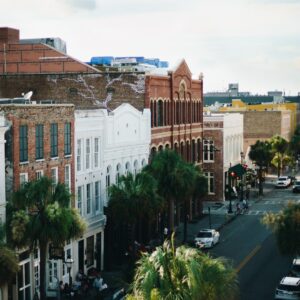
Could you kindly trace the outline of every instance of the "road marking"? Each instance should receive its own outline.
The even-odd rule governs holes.
[[[257,245],[245,258],[238,266],[237,265],[236,272],[239,273],[242,268],[250,261],[252,257],[254,257],[256,253],[260,250],[261,246],[262,245]]]

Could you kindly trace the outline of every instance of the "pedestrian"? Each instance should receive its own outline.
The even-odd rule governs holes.
[[[238,201],[236,204],[236,213],[239,214],[241,213],[240,203]]]
[[[164,239],[167,239],[168,237],[168,229],[166,226],[164,229]]]

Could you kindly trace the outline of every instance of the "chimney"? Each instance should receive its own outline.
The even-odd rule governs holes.
[[[19,35],[19,31],[20,30],[7,27],[0,27],[0,45],[5,43],[6,44],[15,43],[19,43],[19,39],[20,39]]]

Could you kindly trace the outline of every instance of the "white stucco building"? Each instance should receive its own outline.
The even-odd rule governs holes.
[[[91,267],[95,267],[100,270],[104,267],[104,231],[106,220],[104,213],[104,206],[107,205],[107,187],[116,182],[117,177],[128,172],[137,173],[148,161],[151,135],[150,120],[150,109],[144,109],[142,113],[129,104],[122,104],[113,111],[109,112],[105,109],[85,110],[75,110],[75,189],[76,193],[75,204],[82,216],[86,221],[88,225],[87,230],[83,237],[65,248],[66,254],[70,254],[74,260],[74,265],[72,269],[73,276],[81,269],[86,273]]]

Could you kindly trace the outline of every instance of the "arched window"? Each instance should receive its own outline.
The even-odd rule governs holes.
[[[201,160],[201,151],[202,153],[201,148],[201,140],[199,139],[197,139],[197,161],[200,162]]]
[[[180,124],[180,102],[179,99],[176,103],[176,124]]]
[[[115,179],[117,186],[119,184],[119,180],[121,175],[121,164],[117,164],[116,169],[116,179]]]
[[[156,103],[157,104],[155,100],[153,103],[153,127],[156,127],[157,125],[157,107]]]
[[[180,144],[180,153],[182,158],[184,159],[184,144],[182,141]]]
[[[171,148],[170,147],[169,144],[166,144],[165,147],[167,149]]]
[[[174,149],[177,154],[179,153],[178,148],[178,144],[177,141],[174,145]]]
[[[125,175],[127,176],[131,171],[130,167],[130,163],[128,161],[125,165]]]
[[[106,172],[106,199],[108,199],[108,190],[111,184],[111,166],[108,166]]]
[[[143,169],[145,167],[147,163],[145,159],[143,159],[141,163]]]
[[[189,163],[190,161],[190,151],[191,153],[190,148],[190,141],[187,141],[186,144],[186,159]]]
[[[158,148],[158,150],[159,152],[163,150],[163,146],[161,144]]]
[[[196,162],[196,147],[195,140],[192,140],[192,162]]]
[[[163,101],[161,100],[159,100],[157,104],[157,126],[159,127],[164,125],[164,114],[163,107],[164,109]]]
[[[134,162],[134,175],[136,176],[138,172],[138,162],[136,159]]]

